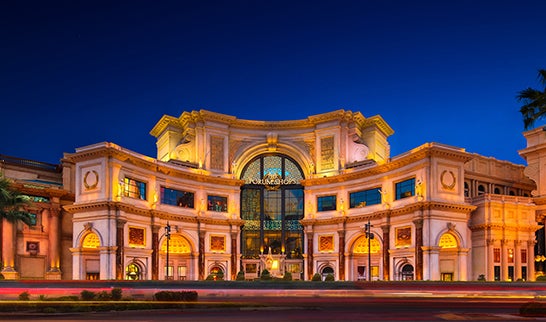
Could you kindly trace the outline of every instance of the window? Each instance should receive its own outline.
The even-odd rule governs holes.
[[[332,196],[328,196],[318,197],[317,200],[317,211],[325,211],[336,210],[336,197],[337,196],[333,195]]]
[[[465,182],[464,185],[464,196],[466,197],[470,197],[470,191],[469,186],[467,182]]]
[[[521,263],[523,264],[527,264],[527,250],[525,249],[521,249]]]
[[[210,195],[208,196],[207,197],[207,210],[211,211],[222,212],[227,212],[227,197],[226,197]]]
[[[125,177],[127,178],[124,178],[124,185],[123,194],[125,197],[129,197],[144,200],[146,200],[146,183],[129,178]]]
[[[29,226],[34,227],[38,224],[37,223],[38,218],[37,214],[31,213],[29,213],[30,220],[29,225]]]
[[[478,188],[478,195],[483,195],[485,192],[485,187],[483,185],[479,185]]]
[[[350,208],[358,208],[370,205],[381,204],[381,195],[378,187],[373,189],[366,190],[350,193],[349,197],[350,199]]]
[[[493,249],[494,257],[494,262],[496,263],[500,263],[501,259],[500,248],[495,248]]]
[[[177,190],[164,187],[161,187],[160,191],[161,195],[161,204],[173,205],[185,208],[194,208],[194,193],[190,192]]]
[[[402,199],[407,197],[414,196],[415,194],[415,178],[411,178],[411,179],[406,180],[395,184],[396,198],[396,200]]]
[[[510,249],[512,248],[508,249],[508,263],[514,263],[514,249]]]

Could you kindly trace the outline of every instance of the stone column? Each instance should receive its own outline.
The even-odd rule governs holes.
[[[16,244],[15,233],[15,224],[5,219],[2,219],[3,222],[2,227],[2,232],[4,240],[2,250],[2,259],[3,267],[1,272],[5,279],[19,279],[19,273],[15,269],[15,248]]]
[[[494,281],[494,250],[493,252],[494,246],[494,241],[490,240],[486,240],[486,253],[487,255],[485,271],[485,277],[487,281]]]
[[[413,221],[415,228],[415,280],[422,280],[423,276],[423,252],[422,248],[423,244],[423,219],[417,219]]]
[[[522,241],[518,240],[515,240],[514,243],[514,281],[519,280],[517,279],[522,278],[522,271],[521,266],[522,268],[521,257],[521,245]]]
[[[535,241],[531,240],[532,241],[527,241],[527,281],[535,281],[536,277],[535,278],[536,271],[535,273],[534,256],[535,258],[534,249]]]
[[[345,232],[344,230],[340,230],[338,231],[339,237],[339,280],[341,281],[345,280],[345,253],[344,255],[345,249]]]
[[[461,248],[458,252],[458,256],[459,264],[458,268],[459,274],[458,280],[461,281],[468,281],[468,254],[470,250],[471,249],[465,248]]]
[[[307,269],[308,277],[309,281],[312,278],[313,274],[313,233],[311,232],[307,234],[307,254],[308,262]]]
[[[158,280],[159,278],[159,254],[160,250],[159,245],[159,234],[160,226],[156,225],[152,225],[152,253],[151,257],[152,263],[152,280]]]
[[[237,236],[238,236],[237,232],[232,232],[231,235],[231,280],[235,280],[237,275],[237,270],[239,266],[237,262]]]
[[[61,280],[60,259],[60,208],[59,204],[53,204],[54,209],[45,209],[42,214],[43,216],[48,215],[49,221],[48,233],[49,251],[49,260],[50,260],[48,272],[46,274],[46,278],[50,280]]]
[[[127,221],[118,219],[116,222],[116,252],[115,256],[116,278],[118,280],[124,280],[124,268],[123,264],[124,252],[124,227]]]
[[[439,261],[440,247],[438,246],[427,247],[428,257],[428,264],[427,266],[428,270],[427,274],[429,279],[433,281],[437,281],[441,280],[440,271],[440,263]]]
[[[390,264],[389,252],[390,248],[390,225],[383,225],[381,227],[383,234],[382,239],[383,237],[383,280],[387,281],[389,280]]]
[[[201,230],[200,226],[201,226],[199,223],[198,227],[199,249],[198,266],[198,270],[199,280],[204,280],[205,278],[205,232]]]
[[[508,263],[507,259],[508,255],[507,250],[507,240],[501,240],[501,281],[506,281],[508,278]]]
[[[119,247],[113,246],[102,246],[98,248],[99,252],[101,269],[100,272],[100,280],[110,280],[116,278],[116,262],[117,248]]]

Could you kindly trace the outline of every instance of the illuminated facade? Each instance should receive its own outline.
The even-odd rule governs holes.
[[[462,149],[430,142],[391,159],[388,139],[394,132],[380,116],[364,117],[361,113],[341,110],[292,121],[253,121],[202,110],[182,113],[179,117],[164,116],[150,132],[157,140],[157,158],[144,156],[111,143],[101,143],[76,149],[75,153],[66,153],[62,162],[73,165],[75,203],[63,207],[73,215],[72,279],[182,279],[197,280],[220,277],[232,281],[241,270],[247,279],[257,278],[264,269],[279,277],[289,271],[294,279],[310,279],[315,274],[333,274],[336,280],[475,280],[482,276],[487,280],[535,279],[535,231],[540,228],[535,219],[535,204],[530,194],[537,186],[524,175],[524,166],[469,153]],[[364,227],[369,221],[372,238],[368,239]]]
[[[2,268],[0,272],[5,279],[45,279],[56,280],[72,278],[72,255],[69,250],[72,244],[72,216],[62,208],[66,205],[71,205],[74,201],[74,196],[71,192],[70,171],[70,165],[57,165],[0,155],[0,175],[11,180],[15,189],[30,197],[30,203],[26,210],[32,214],[33,224],[29,226],[20,222],[13,223],[4,219],[0,221],[1,225],[0,234],[2,257]]]

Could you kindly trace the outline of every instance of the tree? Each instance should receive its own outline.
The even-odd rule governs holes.
[[[545,87],[541,90],[534,89],[530,87],[524,90],[520,91],[517,97],[518,101],[524,104],[519,111],[522,113],[524,123],[524,127],[526,130],[532,127],[536,121],[542,118],[546,117],[546,69],[540,69],[538,72],[538,79],[540,83]]]
[[[4,218],[11,222],[21,221],[28,225],[32,225],[33,218],[29,212],[25,211],[24,207],[30,203],[29,197],[20,193],[20,192],[13,188],[9,179],[0,176],[0,218]]]

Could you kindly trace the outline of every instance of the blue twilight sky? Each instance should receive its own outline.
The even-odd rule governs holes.
[[[178,116],[184,111],[204,109],[252,120],[303,119],[310,115],[341,109],[361,112],[366,117],[380,114],[396,132],[390,139],[392,157],[427,142],[438,142],[464,148],[468,151],[524,164],[517,151],[525,147],[522,121],[515,95],[526,87],[540,88],[537,78],[537,69],[546,68],[546,0],[487,1],[471,0],[420,1],[392,0],[331,1],[259,0],[193,1],[3,0],[0,4],[0,104],[3,133],[0,139],[0,154],[58,164],[64,152],[74,152],[75,148],[107,140],[140,153],[156,157],[155,139],[148,133],[163,114]]]

